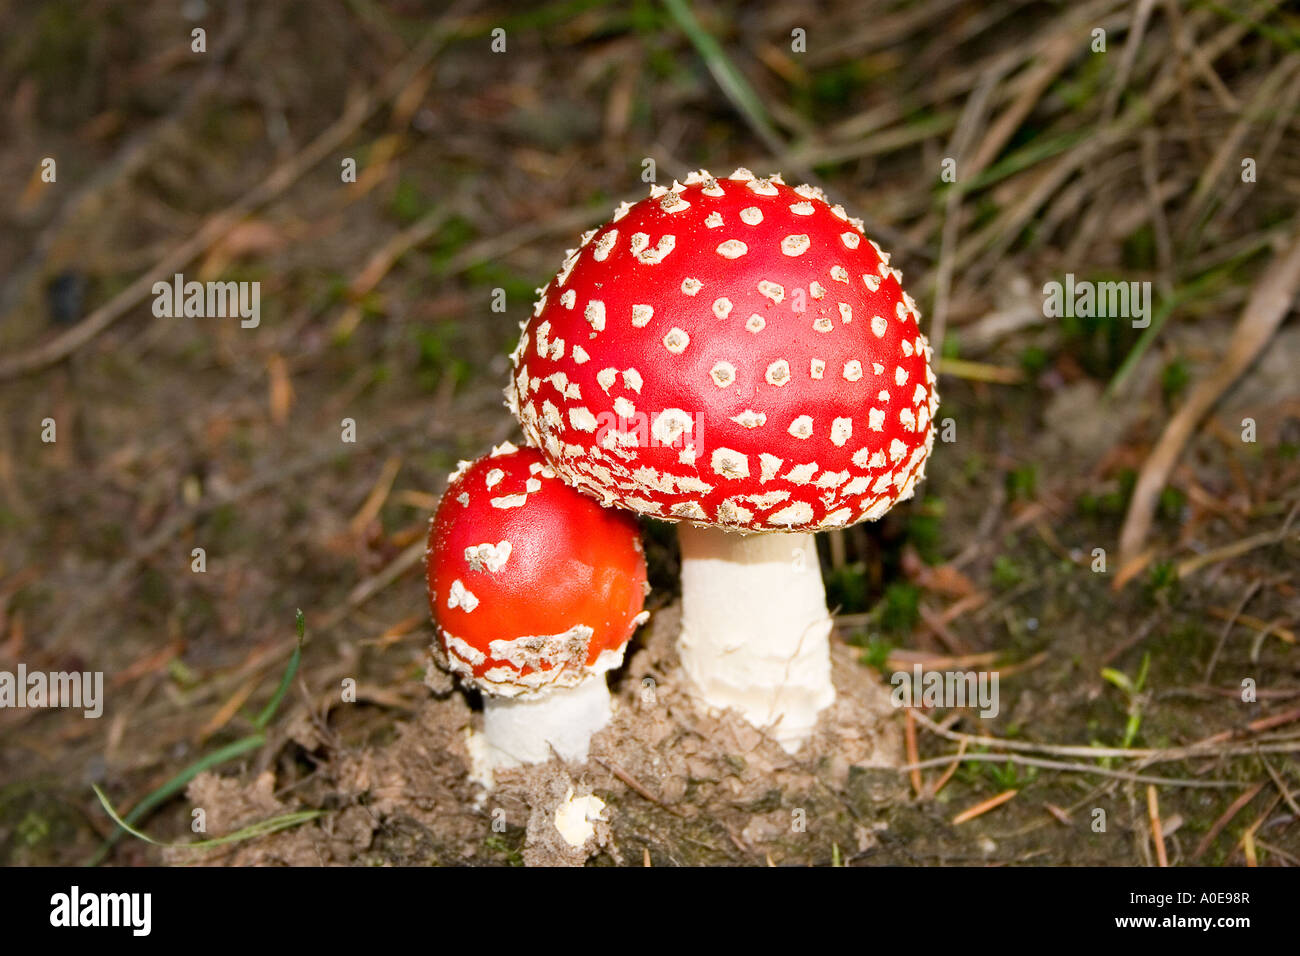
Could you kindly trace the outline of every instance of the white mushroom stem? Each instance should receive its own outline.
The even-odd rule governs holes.
[[[547,762],[555,753],[568,762],[586,761],[591,736],[607,724],[611,716],[611,700],[605,676],[601,673],[592,675],[574,687],[554,687],[535,698],[513,698],[484,694],[484,734],[491,764],[497,768]]]
[[[733,708],[757,727],[767,728],[788,752],[794,753],[811,733],[820,712],[834,701],[829,654],[830,619],[813,535],[806,533],[767,533],[746,535],[682,523],[677,530],[681,549],[682,627],[678,645],[681,661],[698,700],[715,709]]]

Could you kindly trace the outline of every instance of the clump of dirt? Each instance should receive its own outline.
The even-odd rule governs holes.
[[[527,866],[582,866],[593,852],[601,848],[607,848],[615,862],[623,862],[613,837],[612,828],[603,807],[594,819],[589,815],[593,833],[580,845],[574,846],[562,836],[556,825],[556,813],[561,805],[595,793],[589,784],[571,778],[566,768],[553,761],[547,765],[528,768],[508,774],[504,785],[513,789],[523,785],[525,798],[530,808],[522,857]]]
[[[707,715],[694,707],[683,684],[673,640],[680,624],[677,605],[659,612],[643,645],[633,655],[615,693],[619,706],[612,722],[592,739],[592,774],[611,789],[631,776],[667,805],[705,806],[722,802],[745,803],[764,798],[772,789],[801,792],[819,783],[844,787],[851,766],[894,767],[902,763],[898,726],[886,692],[873,679],[870,672],[855,663],[849,648],[834,644],[833,673],[838,699],[822,716],[811,740],[795,755],[788,754],[775,739],[731,711]]]
[[[193,805],[196,824],[202,820],[198,840],[216,839],[233,833],[245,826],[289,812],[291,808],[275,797],[274,790],[274,775],[269,771],[259,774],[250,784],[204,772],[195,777],[187,789],[187,796]],[[214,852],[226,857],[223,862],[234,866],[264,864],[291,865],[314,865],[319,861],[313,850],[312,834],[304,828],[284,833],[272,846],[252,843],[232,843]],[[165,862],[177,865],[190,864],[201,858],[202,851],[181,848],[163,850]],[[323,839],[325,833],[316,835]]]
[[[497,772],[491,790],[474,779],[470,737],[480,717],[465,695],[434,681],[440,691],[385,744],[329,755],[299,788],[293,804],[277,798],[269,770],[248,783],[204,774],[191,785],[190,798],[208,811],[209,837],[295,809],[319,807],[328,812],[300,827],[241,843],[233,852],[214,849],[212,861],[235,864],[498,863],[553,865],[659,860],[664,863],[809,862],[825,858],[833,844],[848,854],[869,852],[890,827],[889,811],[906,805],[905,778],[895,770],[901,763],[900,723],[885,691],[844,645],[835,645],[832,668],[839,698],[822,716],[813,739],[794,755],[734,713],[704,714],[688,698],[673,645],[680,614],[676,606],[660,610],[614,685],[615,713],[611,723],[593,738],[590,759],[582,765],[550,764]],[[595,793],[605,804],[584,847],[569,846],[555,827],[555,811],[563,801]],[[192,861],[200,851],[172,851]],[[831,839],[809,839],[812,829]]]

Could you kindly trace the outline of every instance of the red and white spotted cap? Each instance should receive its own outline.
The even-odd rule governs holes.
[[[919,313],[887,255],[839,205],[830,205],[815,186],[787,187],[778,174],[762,179],[741,168],[724,180],[699,171],[633,205],[623,204],[608,223],[586,234],[540,297],[513,356],[514,369],[507,399],[528,437],[562,479],[610,504],[663,519],[745,530],[817,531],[881,517],[896,501],[911,497],[933,443],[933,422],[938,401],[928,345],[918,326]]]
[[[559,480],[536,449],[517,449],[507,442],[474,463],[461,461],[431,523],[427,568],[430,607],[452,670],[486,692],[503,697],[536,697],[552,688],[571,687],[621,664],[627,640],[648,615],[643,609],[647,573],[637,523],[630,515],[602,507]]]

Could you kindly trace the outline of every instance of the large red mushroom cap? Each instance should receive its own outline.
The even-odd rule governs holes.
[[[878,518],[897,501],[911,496],[932,444],[937,398],[928,345],[918,326],[919,314],[884,252],[863,234],[862,224],[812,186],[789,187],[777,175],[762,180],[743,168],[721,180],[702,171],[617,211],[611,221],[586,235],[542,294],[522,334],[507,395],[530,443],[540,448],[560,477],[604,502],[663,519],[745,530],[815,531]]]
[[[626,513],[605,509],[559,480],[536,449],[517,450],[508,442],[474,463],[461,462],[431,522],[427,568],[430,607],[453,672],[489,693],[509,697],[532,696],[552,687],[573,687],[589,676],[619,666],[627,640],[644,618],[646,569],[636,521]]]

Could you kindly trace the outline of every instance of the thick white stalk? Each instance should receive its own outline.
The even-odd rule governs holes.
[[[680,660],[698,699],[714,709],[735,708],[753,725],[768,728],[787,751],[795,752],[812,731],[819,713],[833,702],[835,694],[831,680],[829,641],[831,627],[814,539],[810,533],[767,533],[746,535],[682,523],[677,528],[681,548],[682,630],[679,639]]]
[[[586,760],[591,736],[607,724],[611,716],[611,701],[605,675],[601,673],[592,675],[575,686],[552,688],[536,698],[510,698],[484,694],[484,736],[489,752],[487,756],[493,767],[506,767],[547,762],[556,753],[566,761],[581,762]]]

